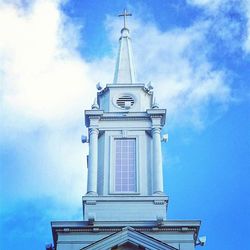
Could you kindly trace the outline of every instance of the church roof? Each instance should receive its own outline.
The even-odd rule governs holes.
[[[80,250],[97,250],[114,249],[127,243],[134,245],[143,249],[154,250],[177,250],[177,249],[165,243],[147,235],[143,233],[135,231],[135,229],[131,227],[124,227],[121,232],[117,232],[94,243],[89,245],[89,246],[83,248]]]
[[[97,242],[105,243],[118,242],[115,244],[123,244],[122,237],[120,243],[119,239],[119,235],[124,236],[123,232],[127,230],[130,231],[125,233],[125,240],[127,235],[127,241],[134,242],[131,244],[136,244],[135,240],[133,241],[134,238],[139,239],[141,246],[146,238],[146,242],[153,242],[157,243],[159,241],[145,234],[139,232],[145,231],[155,235],[156,234],[172,235],[173,233],[182,234],[188,234],[192,235],[192,241],[196,242],[199,233],[200,223],[202,223],[198,220],[171,220],[163,221],[162,225],[158,226],[156,221],[95,221],[93,225],[89,225],[89,221],[85,221],[55,221],[51,222],[54,246],[57,246],[60,234],[67,235],[85,235],[91,233],[98,232],[97,235],[99,235],[99,241],[94,240],[95,243],[91,244],[84,248],[81,250],[106,249],[104,248],[94,248],[95,244],[101,245]],[[172,248],[165,243],[161,242],[162,245],[169,248],[152,248],[155,249],[170,249],[175,250],[175,248]],[[110,236],[102,238],[102,236],[104,232]],[[129,235],[132,237],[128,237]]]
[[[131,39],[129,36],[129,30],[126,26],[126,16],[130,16],[132,14],[128,14],[124,9],[124,13],[118,16],[123,16],[124,18],[124,26],[121,31],[121,36],[119,40],[119,48],[116,65],[115,70],[114,78],[114,82],[112,83],[119,84],[131,84],[136,82],[135,75],[135,70],[134,66],[132,48],[131,43]]]

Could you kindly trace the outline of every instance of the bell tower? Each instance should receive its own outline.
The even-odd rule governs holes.
[[[104,88],[98,87],[97,99],[92,106],[91,110],[85,110],[85,124],[88,128],[89,140],[88,175],[87,193],[83,198],[84,220],[92,219],[100,221],[113,220],[129,221],[134,220],[156,220],[157,218],[166,219],[166,211],[168,198],[163,191],[162,157],[160,132],[165,123],[166,109],[160,109],[154,101],[152,86],[148,86],[136,80],[131,41],[126,23],[126,17],[132,15],[125,11],[120,16],[124,16],[124,26],[121,30],[121,35],[119,39],[119,48],[115,70],[113,83],[107,84]]]
[[[126,19],[130,14],[125,10],[120,16],[124,18],[124,23],[119,40],[119,47],[113,82],[105,85],[97,84],[97,95],[91,108],[85,111],[85,124],[88,129],[88,136],[84,136],[82,142],[89,142],[89,153],[87,157],[88,177],[86,194],[82,197],[83,209],[83,221],[55,221],[51,223],[54,245],[49,246],[46,250],[126,250],[130,249],[153,250],[194,250],[196,245],[201,244],[201,240],[197,242],[200,225],[200,220],[168,220],[167,215],[168,198],[164,192],[163,186],[162,155],[162,144],[161,131],[165,124],[166,110],[159,107],[155,100],[151,83],[145,84],[138,81],[136,77],[130,35]]]

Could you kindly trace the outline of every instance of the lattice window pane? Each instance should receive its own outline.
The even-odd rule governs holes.
[[[136,164],[135,139],[115,139],[115,192],[135,192],[136,190]]]

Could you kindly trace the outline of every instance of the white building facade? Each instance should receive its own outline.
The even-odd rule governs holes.
[[[83,198],[83,221],[52,222],[52,231],[55,250],[106,249],[168,249],[193,250],[196,245],[200,225],[200,221],[167,220],[167,213],[168,199],[163,190],[162,151],[161,130],[165,124],[166,110],[161,108],[155,103],[151,84],[146,85],[137,81],[134,67],[131,41],[129,30],[126,26],[126,16],[130,15],[125,11],[122,15],[124,19],[124,26],[121,31],[121,36],[119,40],[119,48],[113,83],[107,85],[103,88],[99,85],[96,99],[90,110],[85,110],[85,124],[89,131],[87,140],[89,144],[87,193]]]

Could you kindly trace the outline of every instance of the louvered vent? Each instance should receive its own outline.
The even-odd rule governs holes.
[[[126,95],[124,95],[120,97],[116,100],[116,103],[119,107],[125,109],[129,109],[132,105],[133,107],[134,102],[134,98],[132,96]]]

